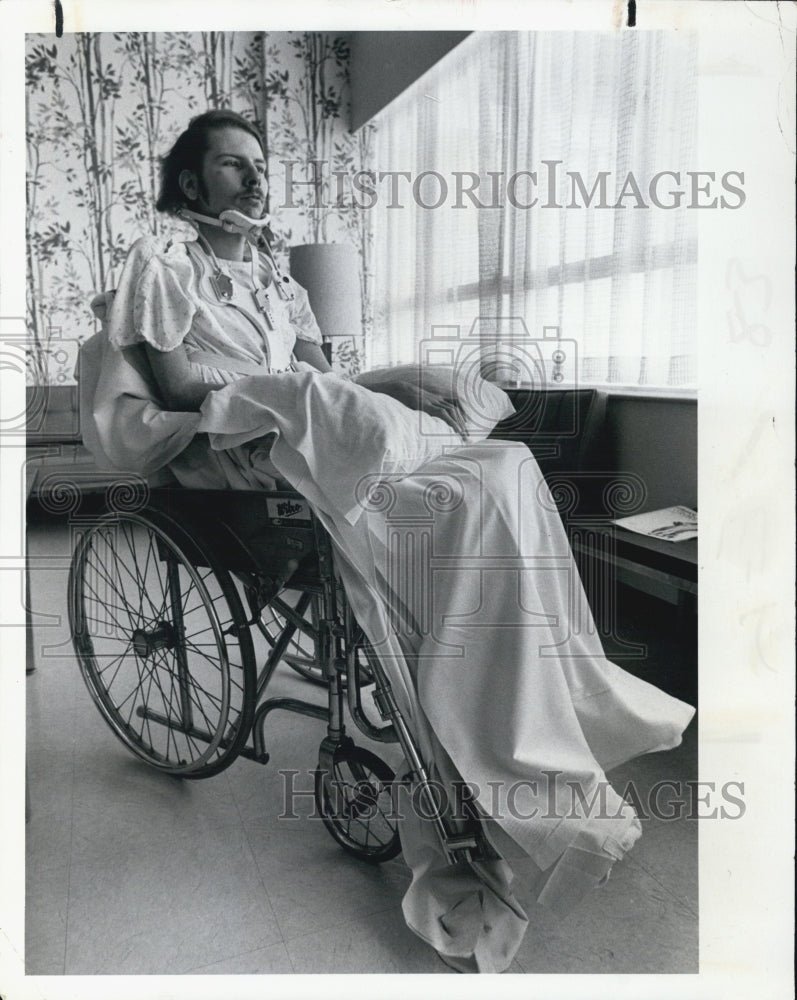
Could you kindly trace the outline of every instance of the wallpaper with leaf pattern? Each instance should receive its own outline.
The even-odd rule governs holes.
[[[56,36],[28,35],[26,58],[27,192],[27,306],[30,338],[29,380],[38,383],[71,383],[78,345],[96,329],[88,303],[97,291],[113,288],[131,243],[143,234],[181,234],[180,224],[153,209],[159,182],[159,160],[194,115],[213,107],[231,107],[256,124],[266,141],[273,232],[278,255],[297,243],[352,242],[361,254],[362,329],[350,340],[336,341],[334,364],[343,371],[360,371],[373,319],[370,306],[372,239],[367,212],[348,207],[332,182],[333,171],[350,173],[369,166],[374,132],[368,125],[353,136],[348,129],[348,37],[315,32],[157,33],[131,32]],[[314,174],[308,166],[314,160],[323,164]]]

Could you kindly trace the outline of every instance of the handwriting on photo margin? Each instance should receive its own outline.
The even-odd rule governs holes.
[[[750,341],[755,347],[767,347],[772,341],[772,331],[765,323],[751,321],[768,312],[772,297],[772,282],[766,274],[747,275],[739,258],[729,258],[726,271],[726,287],[732,296],[733,308],[726,311],[730,334],[730,342],[735,343]]]

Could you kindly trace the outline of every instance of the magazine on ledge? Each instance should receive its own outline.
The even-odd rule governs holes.
[[[683,506],[674,506],[654,511],[613,520],[612,523],[622,527],[651,537],[674,542],[697,538],[697,511]]]

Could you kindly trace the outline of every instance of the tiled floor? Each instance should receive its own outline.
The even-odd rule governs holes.
[[[26,966],[28,974],[364,972],[449,973],[434,952],[405,927],[399,904],[410,879],[401,857],[375,868],[345,855],[317,820],[278,820],[283,784],[280,770],[314,768],[323,724],[284,713],[273,713],[266,736],[273,759],[266,768],[241,757],[224,773],[203,781],[183,781],[159,775],[131,756],[107,729],[83,685],[67,640],[65,570],[54,571],[37,557],[66,554],[69,542],[63,526],[38,524],[30,529],[33,607],[60,616],[60,623],[36,627],[37,670],[28,679],[28,770],[33,811],[27,829]],[[643,838],[606,884],[569,916],[558,920],[530,902],[522,872],[518,874],[517,894],[528,910],[531,924],[510,973],[697,972],[697,824],[684,818],[669,822],[645,819]],[[632,779],[642,797],[658,779],[688,780],[696,775],[697,742],[694,724],[679,749],[634,761],[611,775],[617,787]],[[320,692],[280,667],[274,678],[280,693],[319,699]],[[647,662],[678,656],[677,649],[661,646]],[[309,789],[311,778],[304,772],[296,780]]]

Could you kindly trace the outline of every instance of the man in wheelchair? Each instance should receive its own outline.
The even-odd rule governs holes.
[[[79,543],[70,577],[70,610],[75,645],[88,689],[109,724],[133,752],[166,773],[192,778],[214,775],[241,753],[266,763],[264,724],[273,710],[297,711],[327,722],[315,779],[318,810],[336,841],[360,858],[379,862],[402,850],[414,876],[402,906],[408,925],[462,971],[502,971],[510,964],[528,923],[511,890],[513,855],[536,867],[539,902],[564,911],[602,880],[642,833],[635,811],[610,786],[604,772],[637,755],[676,746],[693,709],[627,673],[605,658],[553,499],[534,459],[524,445],[486,440],[490,427],[512,410],[503,392],[453,367],[431,372],[409,368],[348,381],[331,372],[305,291],[281,270],[264,236],[264,154],[259,135],[244,119],[222,110],[195,118],[165,159],[158,208],[193,222],[198,239],[188,242],[141,239],[132,248],[114,296],[103,296],[104,331],[86,345],[81,360],[81,402],[85,442],[105,465],[149,476],[167,474],[180,488],[154,489],[139,503],[107,504]],[[328,705],[263,697],[280,661],[327,685]],[[369,739],[399,741],[405,760],[400,782],[379,756],[355,745],[344,729],[345,709]],[[382,725],[368,718],[361,691],[371,684]],[[270,653],[258,672],[251,629],[265,638]]]

